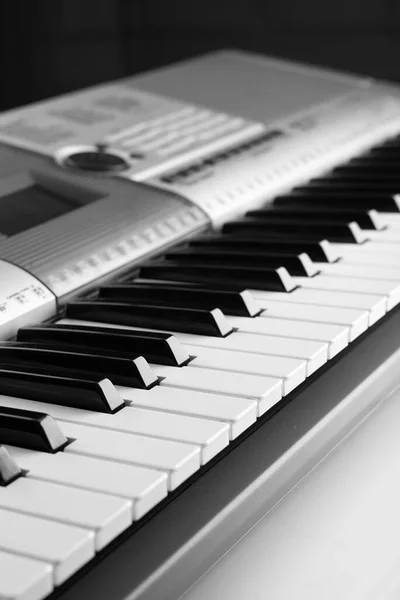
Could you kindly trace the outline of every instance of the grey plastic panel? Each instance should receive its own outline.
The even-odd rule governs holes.
[[[240,115],[246,118],[269,123],[300,112],[343,95],[361,86],[365,80],[354,76],[338,73],[243,52],[227,51],[207,55],[131,78],[132,85],[153,92],[208,106],[214,109]]]
[[[173,192],[158,190],[144,184],[135,183],[120,178],[78,175],[59,168],[48,159],[24,151],[0,146],[0,193],[10,191],[13,185],[16,190],[26,181],[50,182],[53,189],[68,190],[69,195],[97,195],[102,199],[5,239],[0,238],[0,257],[23,267],[41,280],[60,298],[93,285],[103,277],[124,269],[152,254],[195,232],[207,230],[208,220],[201,210]]]

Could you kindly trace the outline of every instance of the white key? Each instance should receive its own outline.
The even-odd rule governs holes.
[[[211,369],[186,367],[181,368],[158,365],[151,366],[159,377],[165,377],[159,386],[196,390],[230,396],[236,396],[256,400],[258,404],[258,416],[262,415],[279,401],[282,397],[282,380],[268,377],[223,371],[216,371]]]
[[[400,282],[400,267],[383,266],[378,266],[352,263],[351,260],[344,259],[338,263],[333,264],[323,263],[315,263],[321,272],[330,276],[337,277],[349,277],[375,279],[383,279],[389,281],[393,281]]]
[[[357,260],[358,263],[361,259],[368,264],[384,264],[388,266],[396,266],[400,265],[400,255],[396,246],[392,244],[377,244],[372,242],[361,245],[351,244],[335,244],[338,248],[341,258],[344,259],[348,262]]]
[[[367,237],[372,241],[378,244],[383,243],[391,243],[396,244],[400,243],[400,233],[394,229],[389,229],[382,231],[368,230]]]
[[[185,349],[189,352],[190,355],[195,357],[190,364],[191,367],[205,368],[258,375],[269,376],[283,379],[283,395],[287,394],[294,389],[306,379],[306,361],[303,360],[234,351],[185,345]]]
[[[346,308],[367,309],[369,313],[369,325],[373,324],[383,317],[386,312],[387,301],[385,297],[363,294],[341,292],[318,290],[300,288],[295,290],[291,294],[276,292],[264,292],[257,290],[252,290],[252,294],[257,301],[262,305],[264,301],[282,301],[295,304],[302,304],[341,308]]]
[[[389,220],[386,220],[388,227],[389,232],[399,234],[400,232],[400,221],[398,220],[394,220],[390,222],[387,221]]]
[[[293,319],[298,321],[327,323],[332,324],[345,325],[350,328],[350,341],[352,341],[368,329],[369,314],[368,311],[356,309],[336,308],[321,306],[310,306],[305,304],[293,303],[283,301],[261,300],[259,305],[267,311],[260,316],[263,318],[267,317],[272,318],[279,317]]]
[[[154,437],[157,437],[195,444],[201,446],[201,464],[205,464],[229,444],[229,424],[221,422],[160,411],[142,409],[130,405],[125,411],[118,413],[121,424],[120,431],[131,425],[135,432],[150,436],[151,431]]]
[[[53,570],[50,564],[0,551],[0,600],[40,600],[52,592],[53,588]]]
[[[230,350],[276,356],[303,359],[307,360],[307,375],[311,374],[328,361],[328,344],[321,342],[281,338],[270,336],[262,336],[237,332],[231,334],[226,337],[203,336],[169,331],[184,345],[202,346]],[[97,327],[101,326],[107,328],[114,327],[131,330],[140,330],[144,328],[119,326],[91,321],[80,321],[72,319],[62,319],[57,322],[63,324],[85,325]],[[383,316],[386,309],[386,298],[380,299],[384,308]],[[281,294],[285,296],[291,296],[298,291],[296,290],[290,294]],[[261,292],[268,295],[270,292]],[[251,293],[257,298],[256,294]]]
[[[278,338],[273,336],[250,334],[237,332],[225,338],[220,338],[204,336],[198,336],[187,334],[179,334],[180,341],[185,345],[202,346],[219,348],[229,350],[237,350],[241,352],[258,353],[258,354],[303,359],[307,360],[307,375],[310,375],[328,361],[328,344],[320,342],[282,338]]]
[[[381,212],[379,213],[381,217],[381,218],[385,220],[385,222],[389,224],[390,226],[394,224],[400,224],[400,212],[395,213],[393,212]]]
[[[378,267],[381,265],[385,268],[399,268],[400,264],[399,255],[383,254],[362,253],[356,254],[351,253],[347,253],[342,257],[343,264],[354,265],[366,265],[374,267]]]
[[[129,499],[132,503],[132,519],[136,521],[167,496],[167,474],[162,472],[132,465],[128,465],[60,452],[53,454],[26,449],[7,446],[8,451],[22,469],[29,471],[26,477],[72,486],[78,488],[100,492]]]
[[[142,465],[169,473],[169,489],[173,490],[200,468],[200,447],[183,443],[150,438],[133,434],[129,434],[75,424],[76,423],[63,422],[63,431],[66,436],[75,440],[65,448],[64,452],[107,459],[128,464]]]
[[[54,585],[60,585],[94,556],[95,551],[94,538],[94,532],[80,528],[35,517],[0,508],[0,550],[43,561],[52,565],[54,570]]]
[[[207,462],[229,444],[229,425],[220,422],[150,410],[146,410],[128,406],[112,415],[103,413],[72,408],[9,397],[3,397],[0,401],[3,406],[19,408],[32,411],[45,412],[60,422],[64,421],[129,433],[133,433],[156,438],[173,440],[201,446],[202,464]]]
[[[141,390],[121,386],[117,386],[122,396],[126,400],[131,401],[133,405],[156,410],[165,411],[222,421],[229,424],[231,440],[236,438],[256,421],[257,415],[257,405],[256,401],[235,397],[223,396],[195,391],[156,386],[150,390]]]
[[[327,342],[329,345],[329,358],[332,358],[345,348],[348,344],[349,340],[349,328],[344,326],[307,323],[289,319],[273,318],[258,318],[252,319],[244,317],[229,317],[228,320],[232,326],[238,327],[240,331],[262,335],[268,335],[307,340],[313,340]]]
[[[131,504],[129,500],[48,482],[21,477],[10,485],[0,488],[0,507],[66,524],[78,526],[95,532],[95,538],[96,550],[100,550],[130,525],[132,511]]]
[[[387,310],[390,310],[400,302],[400,284],[391,281],[368,279],[362,279],[346,277],[332,277],[322,273],[314,278],[299,277],[295,277],[296,283],[306,289],[314,289],[351,292],[366,294],[381,295],[387,297]]]
[[[396,232],[396,233],[400,231],[400,213],[387,213],[381,212],[380,215],[381,220],[387,225],[389,231],[392,232]]]

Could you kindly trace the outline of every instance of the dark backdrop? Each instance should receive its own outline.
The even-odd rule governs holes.
[[[242,48],[396,80],[400,80],[400,0],[178,0],[0,0],[0,110],[144,70],[212,49],[227,47]]]

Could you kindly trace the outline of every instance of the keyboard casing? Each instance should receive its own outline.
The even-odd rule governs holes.
[[[0,115],[0,185],[26,177],[39,175],[60,185],[103,194],[101,211],[96,203],[87,207],[84,221],[71,217],[68,226],[62,226],[62,252],[46,250],[46,240],[55,234],[56,221],[40,225],[41,236],[27,232],[0,242],[0,258],[19,264],[46,284],[56,296],[60,310],[66,301],[99,285],[180,241],[214,227],[277,194],[326,170],[400,129],[399,89],[393,85],[234,51],[220,52],[124,80],[123,84],[142,91],[232,115],[261,125],[266,133],[283,129],[285,135],[273,137],[260,149],[250,149],[245,156],[229,159],[204,177],[169,182],[162,181],[163,171],[153,176],[137,168],[133,177],[105,177],[65,169],[56,161],[58,150],[47,152],[8,138],[1,128],[3,121]],[[92,562],[51,596],[65,600],[107,598],[115,600],[176,600],[251,528],[371,410],[399,381],[398,330],[400,323],[400,311],[395,309],[260,419],[226,450],[97,556]],[[231,178],[236,176],[237,188],[244,187],[247,165],[253,161],[272,176],[256,189],[232,193]],[[348,127],[354,100],[367,107],[356,136]],[[86,246],[75,249],[73,233],[80,225],[82,236],[93,223],[97,224]],[[183,155],[176,165],[165,171],[167,175],[190,166],[195,159]],[[330,115],[343,124],[342,137],[330,137]],[[240,142],[228,137],[208,152],[218,152]],[[83,127],[74,144],[92,144],[97,136],[88,138]],[[385,98],[383,112],[373,110],[380,98]],[[24,116],[24,110],[6,112],[6,117]],[[100,257],[101,268],[93,263],[93,256]],[[209,196],[212,189],[219,190],[215,197]],[[35,105],[39,110],[52,104]],[[377,127],[370,129],[376,116]],[[386,98],[391,99],[386,113]]]

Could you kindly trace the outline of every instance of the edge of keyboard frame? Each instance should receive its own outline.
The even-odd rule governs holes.
[[[264,415],[225,450],[140,521],[134,524],[74,576],[50,595],[49,599],[72,600],[105,598],[115,600],[176,600],[184,593],[289,492],[339,442],[400,383],[400,351],[399,346],[400,306],[388,314],[347,348]]]

